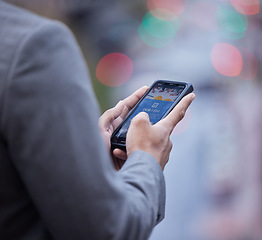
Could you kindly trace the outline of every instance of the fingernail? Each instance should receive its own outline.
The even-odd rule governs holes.
[[[194,100],[195,98],[195,94],[193,93],[192,92],[191,100]]]

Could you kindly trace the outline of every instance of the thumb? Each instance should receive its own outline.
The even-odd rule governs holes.
[[[140,146],[143,145],[144,138],[142,137],[146,136],[144,135],[150,132],[149,129],[151,125],[150,123],[148,114],[144,112],[141,112],[135,116],[131,121],[130,126],[127,133],[126,144],[127,156],[129,157],[131,153],[135,150],[140,149]]]
[[[134,122],[138,122],[136,121],[141,122],[139,121],[145,122],[143,121],[148,122],[149,122],[149,115],[145,112],[141,112],[139,113],[133,118],[131,122],[133,121]]]
[[[191,93],[182,98],[182,99],[172,111],[163,119],[158,123],[164,125],[169,129],[169,133],[171,134],[176,125],[182,120],[185,114],[185,113],[189,106],[191,104],[195,97],[195,93]]]
[[[133,129],[135,125],[135,129],[140,129],[141,126],[143,128],[149,125],[150,124],[149,115],[145,112],[141,112],[137,114],[131,121],[129,129]]]

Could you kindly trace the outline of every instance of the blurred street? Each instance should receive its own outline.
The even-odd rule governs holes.
[[[62,21],[69,26],[74,33],[86,59],[92,81],[102,112],[111,107],[143,85],[150,85],[157,79],[167,79],[191,82],[195,88],[196,98],[183,120],[172,135],[173,147],[170,160],[165,169],[167,192],[166,217],[153,231],[149,240],[262,240],[262,234],[262,93],[261,95],[262,75],[261,67],[262,59],[262,24],[261,3],[257,0],[146,0],[140,1],[100,0],[96,1],[78,0],[50,0],[46,1],[34,0],[8,0],[11,2],[52,18]],[[104,57],[105,61],[100,69],[98,65]]]

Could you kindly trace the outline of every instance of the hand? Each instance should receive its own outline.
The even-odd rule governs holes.
[[[154,125],[151,125],[148,114],[144,112],[142,112],[137,115],[132,119],[127,135],[126,144],[127,154],[128,158],[131,154],[131,153],[137,150],[142,150],[149,153],[156,158],[163,170],[165,166],[169,159],[170,152],[172,148],[172,143],[170,140],[170,136],[174,128],[178,122],[182,120],[188,107],[195,98],[195,94],[191,93],[183,98],[173,110],[163,119],[158,122]]]
[[[136,104],[141,98],[148,89],[148,87],[144,86],[125,99],[119,102],[118,103],[115,107],[108,110],[99,118],[99,128],[100,132],[103,137],[108,148],[110,151],[111,145],[110,140],[111,136],[114,131],[122,122],[129,112]],[[127,154],[123,151],[119,149],[114,149],[113,154],[113,161],[115,166],[117,170],[121,168],[127,158]]]

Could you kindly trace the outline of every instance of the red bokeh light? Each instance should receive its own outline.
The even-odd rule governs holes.
[[[187,4],[187,0],[148,0],[147,3],[148,8],[149,10],[152,14],[153,15],[158,18],[163,19],[169,20],[178,17],[184,12],[186,4]]]
[[[130,78],[133,72],[133,63],[131,59],[127,56],[123,54],[119,53],[112,53],[105,56],[101,59],[97,65],[96,72],[96,76],[99,81],[103,84],[110,87],[114,87],[122,85],[127,82]]]
[[[238,76],[241,72],[243,65],[243,59],[241,54],[239,50],[234,46],[230,44],[226,43],[216,43],[212,50],[211,56],[211,60],[214,67],[219,73],[225,76]]]
[[[230,0],[230,1],[232,5],[236,10],[242,14],[249,15],[254,15],[259,13],[260,11],[260,7],[259,0]]]

